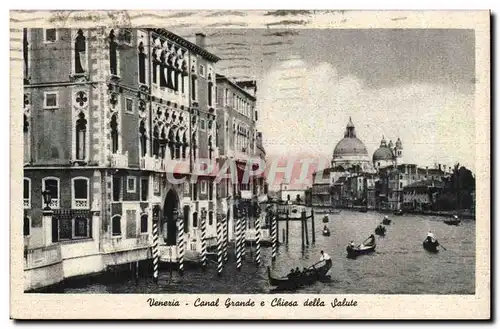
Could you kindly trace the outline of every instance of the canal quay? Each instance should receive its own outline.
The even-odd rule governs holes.
[[[58,293],[145,293],[149,294],[178,293],[264,294],[275,292],[269,283],[267,269],[268,265],[274,277],[285,275],[293,268],[307,267],[319,261],[321,249],[332,257],[333,265],[329,272],[330,280],[311,284],[292,291],[284,291],[279,293],[331,294],[475,294],[475,220],[462,220],[460,226],[451,226],[444,223],[445,218],[441,217],[406,214],[399,216],[390,215],[391,222],[384,237],[376,237],[377,247],[374,253],[351,259],[346,258],[346,247],[351,240],[360,243],[373,232],[386,214],[376,212],[361,212],[353,210],[343,210],[336,214],[329,214],[329,223],[323,223],[324,214],[315,214],[315,243],[312,243],[312,231],[308,231],[309,245],[302,250],[301,221],[290,221],[288,245],[284,242],[277,248],[276,261],[272,262],[272,247],[261,248],[261,266],[255,265],[255,247],[246,246],[245,258],[239,271],[233,254],[230,249],[228,262],[224,266],[222,275],[217,275],[217,265],[210,260],[206,269],[196,268],[187,268],[181,277],[176,269],[160,268],[158,282],[154,283],[151,272],[146,271],[136,278],[133,271],[125,270],[117,274],[107,273],[77,281],[69,281],[50,288],[45,292]],[[428,253],[421,245],[428,231],[432,231],[443,247],[438,253]],[[282,220],[279,224],[279,238],[282,243],[285,224]],[[322,236],[324,224],[331,230],[331,236]]]

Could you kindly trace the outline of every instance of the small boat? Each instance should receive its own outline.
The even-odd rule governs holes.
[[[436,240],[428,238],[426,238],[423,243],[423,248],[429,252],[436,253],[440,251],[436,248],[439,246],[439,242]]]
[[[393,214],[397,216],[402,216],[404,214],[402,210],[403,209],[400,209],[398,210]]]
[[[328,223],[329,221],[329,220],[328,216],[324,216],[322,220],[324,224],[325,223]]]
[[[269,266],[267,267],[268,275],[269,284],[276,287],[280,290],[287,289],[296,289],[302,286],[312,284],[319,280],[326,278],[326,275],[332,266],[332,261],[330,259],[325,261],[321,261],[313,265],[308,268],[308,273],[295,277],[286,277],[276,278],[272,277],[271,272]]]
[[[367,207],[363,207],[359,209],[359,212],[366,213],[368,211]]]
[[[329,229],[326,227],[325,227],[322,232],[323,236],[330,236],[330,234],[331,234]]]
[[[379,225],[375,230],[375,234],[382,236],[384,236],[386,232],[386,230],[385,226],[381,225]]]
[[[461,221],[458,217],[458,216],[454,215],[452,219],[448,219],[444,220],[444,223],[448,225],[453,225],[457,226],[459,225]]]
[[[386,225],[390,225],[391,223],[391,218],[390,220],[387,216],[385,217],[384,218],[382,222],[382,224]]]
[[[360,245],[353,247],[349,244],[346,249],[348,258],[355,258],[360,255],[371,253],[375,251],[376,245],[375,239],[373,235],[372,235]],[[372,239],[372,243],[367,243],[365,244],[366,241]]]

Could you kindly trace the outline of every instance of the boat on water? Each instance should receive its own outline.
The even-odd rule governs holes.
[[[359,212],[365,213],[368,212],[368,208],[367,207],[363,207],[359,209]]]
[[[374,235],[373,234],[361,244],[357,246],[348,245],[346,249],[348,258],[355,258],[360,255],[366,254],[374,252],[376,247],[376,243]]]
[[[398,216],[402,216],[404,213],[402,209],[397,210],[395,213],[394,211],[394,215]]]
[[[323,223],[328,223],[329,221],[329,217],[328,216],[324,216],[322,220]]]
[[[386,225],[390,225],[391,223],[391,219],[388,218],[388,216],[385,216],[382,222],[382,224]]]
[[[384,236],[386,232],[386,230],[385,226],[381,225],[378,225],[375,230],[375,234],[382,236]]]
[[[439,246],[439,242],[437,240],[429,238],[426,238],[423,243],[423,248],[429,252],[436,253],[440,251],[436,248]]]
[[[322,232],[323,236],[330,236],[331,233],[329,229],[325,226],[326,227],[324,227]]]
[[[332,266],[332,260],[330,259],[325,261],[321,261],[313,265],[308,268],[306,273],[302,273],[296,276],[288,276],[276,278],[271,275],[270,266],[267,267],[268,274],[268,278],[270,285],[277,287],[276,289],[282,290],[283,289],[296,289],[302,286],[314,284],[317,281],[324,279],[326,275]]]
[[[454,215],[453,218],[444,220],[444,223],[448,225],[453,225],[457,226],[459,225],[461,221],[459,217],[458,219],[458,216]]]

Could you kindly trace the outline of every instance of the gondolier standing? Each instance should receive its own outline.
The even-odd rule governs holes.
[[[322,250],[321,251],[320,253],[321,255],[320,261],[324,261],[328,264],[329,263],[331,263],[331,259],[329,255]]]

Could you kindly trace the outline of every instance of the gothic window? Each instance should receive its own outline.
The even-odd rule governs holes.
[[[181,157],[181,141],[179,132],[177,129],[175,140],[175,157],[176,159],[180,159]]]
[[[49,206],[52,208],[59,208],[60,200],[60,188],[59,179],[54,177],[47,177],[42,179],[42,191],[47,191],[50,193],[51,197],[51,201]],[[44,205],[46,204],[45,203],[42,199]]]
[[[115,76],[118,76],[118,72],[117,53],[117,44],[115,40],[115,36],[114,31],[112,29],[109,35],[109,47],[110,67],[110,73]]]
[[[194,102],[197,98],[196,89],[196,80],[197,82],[196,76],[191,76],[191,91],[192,99]]]
[[[26,236],[30,236],[30,229],[31,227],[30,222],[30,218],[26,216],[24,216],[23,229],[23,235]]]
[[[213,200],[213,182],[210,182],[208,188],[209,200]]]
[[[165,51],[162,51],[160,57],[160,87],[166,87],[167,85],[167,83],[165,75],[166,68],[165,67],[165,62],[166,56]]]
[[[143,214],[142,216],[141,214],[140,225],[140,233],[148,233],[148,216],[147,214]]]
[[[118,147],[119,149],[118,140],[118,124],[116,115],[113,115],[111,119],[110,127],[111,129],[111,150],[113,154],[119,153],[118,152]]]
[[[157,49],[154,49],[152,59],[152,80],[153,84],[157,84],[157,78],[158,66]]]
[[[208,214],[208,225],[213,225],[213,211],[210,211]]]
[[[184,132],[183,137],[182,146],[183,144],[182,149],[182,159],[186,159],[187,148],[188,144],[186,132]]]
[[[212,140],[212,136],[209,136],[208,142],[209,156],[210,161],[212,158],[213,149]]]
[[[172,127],[169,131],[168,137],[169,147],[171,158],[172,159],[176,158],[175,157],[175,135],[173,130]]]
[[[193,214],[193,227],[198,227],[198,214],[199,213],[195,212]]]
[[[140,142],[140,153],[141,157],[145,157],[147,153],[147,138],[146,133],[145,122],[143,119],[140,123],[139,132],[140,138],[139,136]]]
[[[212,93],[213,87],[213,83],[214,82],[210,81],[208,83],[208,104],[210,107],[213,106],[213,97]],[[210,80],[210,76],[209,74],[209,78]]]
[[[25,209],[29,209],[31,206],[31,180],[28,178],[24,178],[23,183],[23,206]]]
[[[147,177],[142,177],[140,181],[141,183],[141,196],[140,194],[141,201],[148,201],[149,187],[149,178]]]
[[[117,176],[113,176],[112,185],[113,201],[120,201],[121,197],[121,189],[122,181],[121,177]]]
[[[171,53],[169,53],[167,59],[166,71],[167,73],[167,88],[172,89],[174,89],[174,82],[172,76],[172,75],[174,71],[174,62],[173,64],[174,59],[174,55]]]
[[[77,177],[72,179],[72,209],[88,209],[90,204],[89,195],[89,182],[88,178],[84,177]]]
[[[24,115],[23,137],[24,145],[24,161],[25,163],[30,161],[30,149],[31,145],[29,135],[30,137],[29,130],[29,123],[27,115]]]
[[[196,142],[197,144],[196,137],[196,133],[193,133],[192,138],[192,148],[193,160],[197,159],[196,158],[196,149],[197,146]]]
[[[78,74],[82,74],[86,72],[87,71],[86,62],[86,39],[81,29],[79,29],[75,40],[75,73]]]
[[[140,62],[138,63],[139,69],[139,83],[142,84],[146,84],[146,54],[144,53],[144,49],[143,42],[140,42],[138,49],[139,49],[138,61]]]
[[[199,184],[195,183],[192,185],[193,197],[193,201],[196,201],[197,200],[198,192],[198,185]]]
[[[86,151],[87,153],[86,146],[87,120],[85,119],[85,115],[82,113],[80,113],[76,122],[76,159],[79,160],[84,160],[86,157]]]
[[[159,133],[158,128],[156,125],[153,130],[153,156],[159,157],[159,151],[160,147],[159,142]]]
[[[121,216],[119,215],[115,215],[112,219],[112,235],[115,236],[121,236]]]

